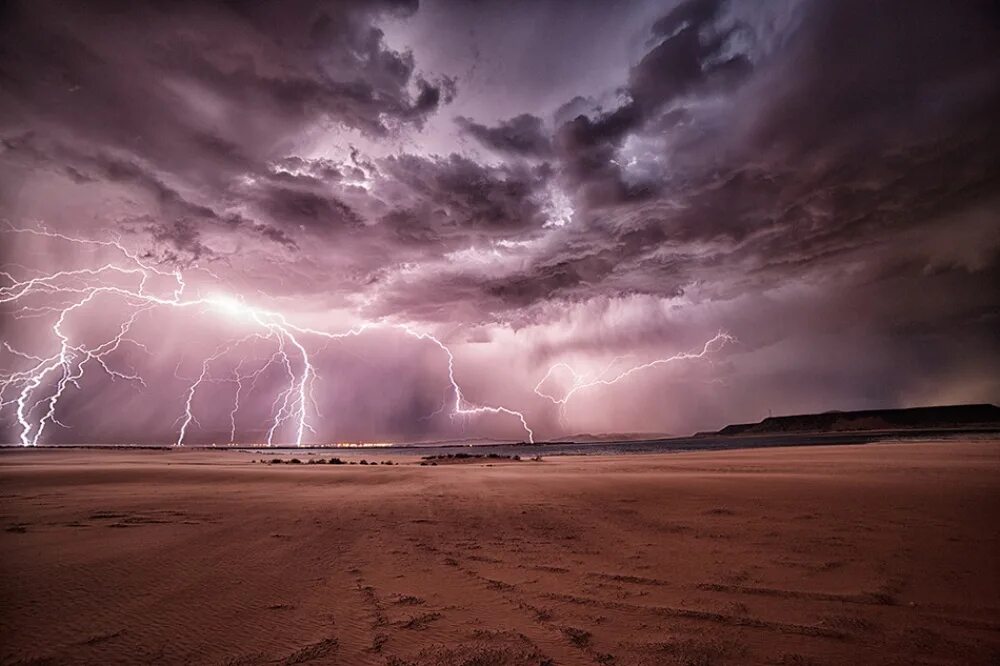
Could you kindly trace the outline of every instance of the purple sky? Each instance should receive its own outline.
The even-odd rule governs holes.
[[[1000,19],[994,2],[901,0],[542,2],[87,2],[11,2],[0,8],[0,215],[5,225],[120,243],[159,271],[182,271],[193,295],[221,294],[282,315],[297,325],[336,333],[367,321],[435,335],[454,353],[454,373],[470,405],[500,405],[522,413],[539,439],[585,432],[690,432],[782,413],[1000,400]],[[304,339],[316,368],[306,441],[524,437],[522,425],[508,413],[460,416],[437,410],[449,400],[448,363],[440,348],[391,328],[344,340]],[[143,376],[145,387],[96,370],[65,391],[44,442],[175,441],[189,383],[220,345],[249,333],[211,308],[142,310],[128,343],[108,360]],[[0,236],[3,284],[122,259],[110,250],[4,231]],[[252,341],[219,357],[194,401],[190,442],[228,441],[234,387],[223,379],[270,357],[273,343]],[[23,310],[38,301],[0,304],[0,365],[9,376],[32,363],[11,351],[45,358],[58,346],[54,312]],[[72,313],[65,325],[75,340],[99,339],[132,313],[136,304],[108,295]],[[562,409],[532,390],[556,363],[541,392],[559,396],[572,389],[572,373],[605,378],[680,352],[697,352],[721,330],[737,339],[699,358],[664,364],[577,392]],[[259,441],[284,378],[274,371],[247,394],[236,424],[237,441]],[[0,409],[1,440],[18,440],[16,403]],[[42,379],[34,401],[59,380],[55,372]],[[2,400],[17,399],[21,387],[10,386]],[[284,426],[275,441],[294,439]]]

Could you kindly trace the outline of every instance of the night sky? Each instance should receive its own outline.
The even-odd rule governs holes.
[[[310,328],[335,332],[373,321],[434,335],[454,354],[454,374],[468,403],[521,411],[538,439],[589,433],[687,433],[781,413],[1000,401],[1000,13],[995,2],[902,0],[549,2],[7,2],[0,11],[0,281],[5,290],[37,276],[122,260],[113,249],[14,231],[30,229],[101,241],[115,238],[146,266],[183,273],[191,295],[220,294]],[[139,307],[129,341],[107,358],[111,366],[142,377],[145,385],[93,368],[63,395],[43,442],[174,441],[190,383],[215,353],[204,389],[194,396],[189,442],[259,440],[275,410],[275,394],[286,381],[281,368],[263,371],[232,425],[233,377],[267,363],[275,341],[253,339],[220,354],[220,345],[253,332],[210,308],[148,307],[104,293],[67,317],[64,330],[78,340],[105,335]],[[509,413],[452,414],[447,358],[438,346],[390,327],[345,339],[302,338],[316,369],[305,441],[524,438],[520,420]],[[0,305],[0,366],[8,378],[59,347],[51,304],[68,296],[48,291]],[[564,396],[577,377],[609,379],[656,359],[700,351],[720,331],[730,335],[698,358],[665,363],[578,391],[561,407],[542,395]],[[19,383],[4,389],[0,440],[17,442]],[[38,419],[63,370],[56,368],[28,396]],[[295,439],[283,425],[275,442]]]

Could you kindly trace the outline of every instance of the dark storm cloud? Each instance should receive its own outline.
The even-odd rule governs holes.
[[[145,257],[173,263],[183,263],[180,253],[193,260],[200,259],[211,252],[201,241],[200,235],[197,229],[190,221],[180,220],[172,223],[158,223],[150,224],[147,228],[154,240],[171,248],[164,253],[158,255],[148,252]]]
[[[335,229],[341,229],[361,226],[362,222],[358,214],[346,204],[333,196],[326,196],[313,192],[288,188],[274,187],[260,194],[261,198],[257,204],[273,218],[293,226]]]
[[[38,119],[66,123],[126,149],[140,147],[147,156],[169,162],[186,158],[191,151],[213,155],[217,163],[239,168],[247,157],[242,151],[266,149],[284,133],[297,131],[304,120],[323,118],[381,136],[402,123],[420,123],[454,92],[450,79],[434,84],[416,73],[412,53],[389,50],[372,19],[384,13],[414,11],[415,3],[326,3],[304,1],[277,4],[131,3],[8,3],[2,36],[2,75],[5,88],[12,96],[7,107],[15,123]],[[256,149],[246,140],[251,132],[260,146]]]
[[[904,229],[918,228],[995,196],[1000,186],[1000,133],[992,119],[1000,109],[998,34],[984,4],[944,9],[934,3],[906,3],[869,10],[865,3],[816,2],[803,9],[796,28],[775,52],[759,53],[754,28],[720,2],[687,2],[654,24],[654,37],[662,40],[632,69],[626,88],[628,100],[616,109],[568,119],[557,131],[560,173],[577,195],[577,224],[554,232],[566,240],[552,243],[555,253],[518,278],[516,283],[549,282],[562,289],[575,283],[553,267],[585,263],[610,251],[617,259],[600,284],[657,293],[665,273],[688,279],[711,271],[720,282],[745,283],[746,274],[729,275],[725,264],[749,266],[753,275],[780,281],[796,270],[820,270],[840,257],[892,239]],[[647,132],[649,119],[671,113],[668,128]],[[730,55],[727,45],[738,34],[745,53]],[[633,276],[623,275],[630,261],[643,269]],[[685,258],[684,245],[697,245],[697,251]],[[629,169],[630,152],[640,164]],[[630,169],[641,174],[630,181]]]
[[[380,163],[381,172],[388,178],[384,189],[393,209],[382,218],[382,223],[401,239],[420,242],[445,242],[456,240],[467,243],[477,240],[502,239],[530,235],[540,230],[545,221],[538,195],[550,177],[548,168],[517,165],[486,166],[456,154],[443,158],[425,158],[409,155],[389,158]]]
[[[117,157],[103,152],[90,154],[61,143],[42,141],[31,132],[2,139],[0,143],[8,160],[19,162],[33,168],[57,169],[76,183],[108,182],[128,185],[141,190],[155,199],[160,208],[166,213],[208,219],[216,219],[216,213],[210,209],[188,201],[175,190],[164,183],[155,173],[139,164],[137,160]]]
[[[742,79],[751,68],[746,54],[729,52],[734,36],[749,33],[746,26],[720,27],[714,23],[723,4],[722,0],[697,0],[683,3],[656,22],[651,30],[654,46],[630,71],[627,83],[620,92],[626,99],[618,108],[608,111],[598,111],[592,115],[580,114],[562,125],[557,134],[557,145],[570,182],[580,189],[588,204],[597,205],[649,198],[660,186],[652,178],[631,184],[623,177],[621,164],[615,159],[623,141],[631,134],[639,132],[659,115],[665,106],[683,95],[701,92],[707,87],[732,85]]]
[[[81,235],[100,236],[109,224],[147,239],[149,256],[168,263],[233,260],[254,287],[318,305],[352,303],[363,316],[391,316],[423,323],[556,328],[580,312],[594,318],[572,323],[573,335],[539,343],[538,364],[551,355],[694,342],[705,331],[732,328],[750,359],[730,366],[732,376],[759,378],[761,396],[780,395],[782,385],[812,386],[824,399],[843,394],[825,386],[863,385],[869,404],[890,405],[937,394],[921,386],[918,371],[949,378],[972,395],[995,395],[998,387],[975,373],[997,367],[997,345],[989,340],[1000,306],[996,277],[1000,244],[1000,17],[995,2],[815,0],[571,3],[323,2],[288,3],[6,3],[0,31],[0,215],[16,220],[60,212]],[[676,317],[651,316],[613,333],[592,322],[664,301],[679,309]],[[890,365],[908,368],[881,382]]]
[[[0,31],[0,133],[7,163],[57,172],[77,183],[127,185],[151,199],[153,223],[140,214],[127,230],[149,229],[153,245],[170,245],[170,252],[152,251],[166,257],[212,255],[210,247],[195,241],[208,227],[262,238],[288,249],[296,247],[295,234],[359,228],[362,218],[335,188],[326,187],[363,175],[356,164],[302,159],[288,152],[300,133],[310,125],[342,126],[378,138],[421,125],[455,94],[454,80],[442,75],[432,80],[417,71],[412,52],[389,49],[375,21],[416,11],[414,2],[302,2],[287,3],[173,3],[6,3]]]
[[[604,106],[579,96],[555,114],[554,130],[539,116],[523,112],[492,124],[459,115],[458,129],[509,161],[489,166],[463,155],[366,157],[354,147],[346,160],[297,156],[286,141],[313,123],[332,122],[377,138],[405,126],[417,127],[455,93],[453,80],[419,73],[413,53],[388,47],[376,18],[411,13],[416,7],[392,4],[196,5],[71,6],[46,14],[42,3],[9,6],[0,74],[5,93],[3,128],[8,160],[23,152],[79,183],[128,184],[154,200],[164,228],[211,226],[268,239],[284,249],[303,246],[303,234],[321,234],[345,249],[354,274],[377,277],[399,260],[417,261],[465,246],[534,240],[517,266],[483,276],[475,269],[454,271],[460,297],[479,292],[491,311],[520,308],[545,299],[636,293],[675,295],[694,282],[712,285],[722,294],[781,280],[796,268],[814,271],[977,203],[995,193],[1000,141],[991,119],[998,105],[996,29],[987,4],[968,3],[945,10],[934,3],[868,4],[847,2],[776,3],[765,10],[722,0],[689,0],[666,10],[646,28],[646,49],[623,75],[613,100]],[[562,188],[574,206],[572,225],[549,229],[551,187]],[[423,287],[416,279],[405,302],[420,301]],[[193,246],[182,233],[176,249]]]
[[[602,252],[591,252],[570,258],[553,261],[540,262],[529,272],[522,274],[515,274],[494,279],[484,285],[486,293],[507,303],[517,306],[528,305],[547,298],[566,296],[602,282],[611,274],[620,256],[616,253],[610,250]]]
[[[623,353],[690,346],[690,331],[725,328],[740,338],[738,359],[720,366],[720,376],[743,392],[699,392],[691,411],[727,396],[711,409],[757,418],[768,409],[800,411],[998,399],[996,328],[1000,304],[996,275],[1000,260],[1000,132],[993,118],[1000,115],[1000,40],[995,10],[985,3],[943,7],[936,3],[855,3],[838,1],[774,5],[775,14],[759,18],[745,3],[684,3],[655,25],[649,49],[623,77],[619,102],[602,106],[588,98],[571,99],[556,113],[550,153],[501,150],[507,124],[459,121],[465,132],[513,163],[525,156],[540,158],[554,170],[551,180],[573,200],[572,222],[551,229],[495,265],[453,265],[384,285],[374,314],[408,312],[427,321],[502,321],[517,328],[565,321],[566,313],[646,297],[687,304],[672,317],[642,316],[609,330],[601,324],[613,306],[580,323],[573,336],[535,347],[538,366],[567,354]]]
[[[140,187],[160,189],[160,198],[173,197],[158,181],[127,165],[132,158],[201,189],[208,200],[227,196],[234,176],[264,172],[271,157],[285,158],[283,145],[310,123],[333,123],[379,137],[405,126],[419,126],[454,94],[454,83],[445,77],[433,82],[416,72],[412,53],[389,49],[372,21],[381,16],[415,11],[416,3],[325,3],[305,1],[279,4],[129,3],[7,3],[0,33],[0,83],[4,92],[0,110],[0,130],[6,140],[32,130],[90,155],[92,161],[108,160],[100,155],[120,154],[94,177],[115,181],[133,178]],[[310,206],[289,204],[297,214]],[[190,212],[206,218],[208,210]]]
[[[501,122],[495,126],[489,127],[464,117],[459,117],[455,120],[463,130],[485,146],[501,153],[517,156],[538,157],[547,156],[551,150],[551,144],[542,119],[530,114],[523,114]]]
[[[158,212],[159,221],[152,221],[149,214],[121,216],[124,232],[133,233],[138,230],[148,231],[153,241],[170,246],[166,252],[150,251],[149,257],[155,256],[164,261],[187,261],[213,255],[213,251],[201,242],[198,224],[211,224],[230,229],[246,230],[253,234],[289,248],[295,248],[295,243],[284,231],[262,222],[249,220],[238,214],[220,213],[208,206],[193,202],[164,182],[152,168],[142,164],[138,157],[120,157],[98,150],[92,153],[68,144],[46,141],[34,133],[28,133],[0,140],[7,161],[29,168],[54,170],[78,184],[106,183],[126,186],[149,197]]]

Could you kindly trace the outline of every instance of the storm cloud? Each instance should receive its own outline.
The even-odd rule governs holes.
[[[289,3],[6,2],[0,24],[0,217],[16,228],[38,225],[85,238],[119,237],[162,268],[210,271],[223,285],[331,327],[376,319],[438,332],[455,347],[458,371],[478,399],[517,406],[549,437],[582,430],[681,433],[774,413],[1000,399],[1000,350],[996,344],[1000,296],[1000,19],[995,3],[910,0],[649,1],[614,7],[579,3],[324,2],[303,0]],[[456,435],[455,422],[416,417],[439,403],[440,359],[380,338],[329,360],[329,372],[354,388],[326,396],[350,436],[399,439]],[[721,329],[738,339],[708,362],[643,375],[627,383],[588,392],[561,414],[531,391],[550,365],[563,360],[587,372],[695,348]],[[360,407],[393,381],[387,358],[405,380],[384,410]],[[512,436],[510,423],[495,418],[479,426],[486,435]],[[9,246],[0,255],[8,265],[22,264]]]

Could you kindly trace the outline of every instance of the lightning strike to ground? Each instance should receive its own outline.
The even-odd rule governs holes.
[[[218,381],[212,374],[211,365],[252,337],[273,341],[278,349],[258,370],[241,375],[242,360],[228,380],[236,385],[233,406],[229,414],[231,439],[235,439],[237,413],[240,408],[240,396],[251,389],[264,371],[275,366],[283,368],[288,379],[287,385],[275,395],[266,443],[272,446],[282,426],[293,424],[295,445],[302,447],[307,431],[314,432],[309,421],[312,413],[318,413],[311,391],[317,374],[304,340],[310,337],[335,340],[358,336],[373,329],[391,329],[436,346],[446,355],[451,395],[451,417],[470,417],[489,413],[516,417],[531,443],[535,436],[522,412],[507,407],[476,404],[467,399],[455,376],[455,358],[451,349],[435,336],[401,323],[379,321],[367,322],[343,332],[332,332],[296,325],[281,313],[256,307],[228,294],[187,297],[188,286],[180,270],[166,271],[145,262],[116,239],[106,241],[72,237],[42,229],[7,228],[4,233],[27,234],[81,246],[101,247],[119,253],[125,265],[111,261],[96,268],[60,271],[22,280],[5,271],[0,276],[10,283],[0,287],[0,305],[19,305],[31,296],[40,295],[61,299],[61,304],[36,307],[20,306],[13,317],[56,315],[51,331],[59,349],[47,358],[20,352],[4,340],[3,345],[13,356],[33,364],[26,370],[0,371],[0,409],[14,407],[21,445],[37,446],[49,424],[65,427],[56,417],[58,404],[70,386],[78,390],[88,365],[96,365],[114,381],[121,380],[146,385],[137,372],[116,370],[108,364],[108,357],[127,343],[147,352],[148,347],[128,337],[138,315],[155,308],[181,309],[239,318],[255,325],[259,332],[221,346],[202,362],[200,374],[189,382],[175,446],[183,445],[190,426],[199,424],[194,412],[195,395],[205,383]],[[103,295],[117,296],[130,310],[113,337],[93,346],[74,341],[64,329],[67,319]],[[160,277],[173,282],[166,294],[154,292],[148,285]],[[134,279],[134,286],[121,286],[109,280],[110,276]]]
[[[188,296],[189,287],[181,270],[163,270],[144,261],[115,238],[107,241],[72,237],[43,229],[7,228],[0,232],[32,235],[84,247],[102,248],[116,252],[121,259],[92,268],[60,271],[20,280],[4,270],[0,277],[10,283],[0,287],[0,305],[14,304],[14,318],[56,317],[50,329],[58,349],[47,357],[25,353],[2,341],[5,351],[30,365],[26,370],[0,370],[0,409],[13,408],[22,446],[37,446],[50,425],[66,427],[57,417],[58,405],[69,389],[82,390],[81,382],[89,366],[95,366],[113,381],[125,381],[146,388],[146,382],[135,369],[117,370],[108,359],[125,345],[149,355],[150,347],[129,336],[138,316],[156,308],[177,309],[234,318],[253,325],[257,330],[249,335],[222,343],[203,360],[197,377],[187,378],[183,413],[178,418],[177,446],[183,445],[192,425],[200,425],[195,412],[195,398],[205,384],[229,383],[234,386],[233,403],[228,414],[230,442],[235,442],[242,397],[254,390],[260,377],[275,367],[286,377],[283,387],[274,394],[265,442],[271,447],[286,426],[293,431],[292,442],[301,447],[308,433],[316,433],[309,420],[321,416],[312,390],[318,374],[305,342],[309,337],[330,341],[356,337],[375,329],[390,329],[435,346],[446,356],[450,398],[431,417],[450,407],[451,418],[490,414],[514,417],[533,444],[535,433],[522,412],[508,407],[477,404],[468,400],[456,377],[455,357],[451,349],[435,336],[405,324],[386,321],[369,321],[340,333],[296,325],[282,313],[249,305],[240,298],[224,293]],[[561,420],[572,397],[585,389],[619,383],[637,372],[680,361],[702,359],[735,339],[721,330],[698,350],[679,353],[628,368],[609,378],[605,375],[624,357],[617,357],[595,374],[580,373],[564,362],[552,365],[534,388],[534,394],[558,406]],[[116,297],[130,309],[109,339],[90,345],[75,340],[65,329],[67,319],[105,295]],[[255,369],[243,372],[252,359],[243,356],[227,376],[218,378],[211,367],[251,340],[272,342],[275,351]],[[542,389],[560,368],[571,374],[573,383],[560,398]],[[25,306],[27,298],[37,295],[59,300],[58,305]],[[155,291],[150,283],[166,278],[169,288]],[[131,287],[116,283],[112,278],[133,280]]]

